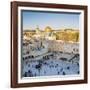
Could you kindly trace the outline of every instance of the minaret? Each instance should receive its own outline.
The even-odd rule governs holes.
[[[39,34],[40,33],[39,26],[37,24],[36,33]]]

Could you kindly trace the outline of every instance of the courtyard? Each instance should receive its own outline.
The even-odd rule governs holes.
[[[22,62],[22,77],[31,77],[44,76],[59,75],[76,75],[80,74],[79,62],[80,58],[79,60],[79,54],[67,53],[58,52],[54,52],[49,54],[48,53],[42,57],[38,56],[38,61],[37,58],[27,59]]]

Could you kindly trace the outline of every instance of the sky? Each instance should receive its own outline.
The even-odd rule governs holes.
[[[43,30],[44,30],[46,26],[49,26],[53,29],[58,30],[56,29],[69,28],[74,28],[79,29],[79,13],[63,13],[61,12],[57,13],[53,12],[55,13],[45,12],[41,12],[37,11],[39,12],[35,11],[22,11],[23,26],[23,30],[30,29],[31,30],[35,30],[37,27],[38,25],[40,29]]]

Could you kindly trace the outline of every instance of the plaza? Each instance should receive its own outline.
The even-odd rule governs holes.
[[[80,73],[79,66],[79,55],[77,54],[78,55],[73,54],[61,53],[57,53],[56,55],[56,51],[55,53],[50,55],[50,54],[46,56],[45,57],[40,59],[40,58],[37,60],[31,59],[33,60],[26,59],[28,60],[24,60],[23,67],[23,71],[22,76],[25,77],[30,77],[43,76],[58,75],[78,75]]]

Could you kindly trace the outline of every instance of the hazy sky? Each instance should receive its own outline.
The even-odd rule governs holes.
[[[46,26],[49,26],[53,29],[68,28],[77,28],[78,30],[79,26],[79,14],[77,13],[72,14],[70,13],[54,13],[46,12],[48,13],[44,12],[39,12],[33,11],[35,12],[29,11],[22,11],[23,25],[23,30],[28,29],[36,29],[36,28],[38,24],[39,28],[43,30]]]

